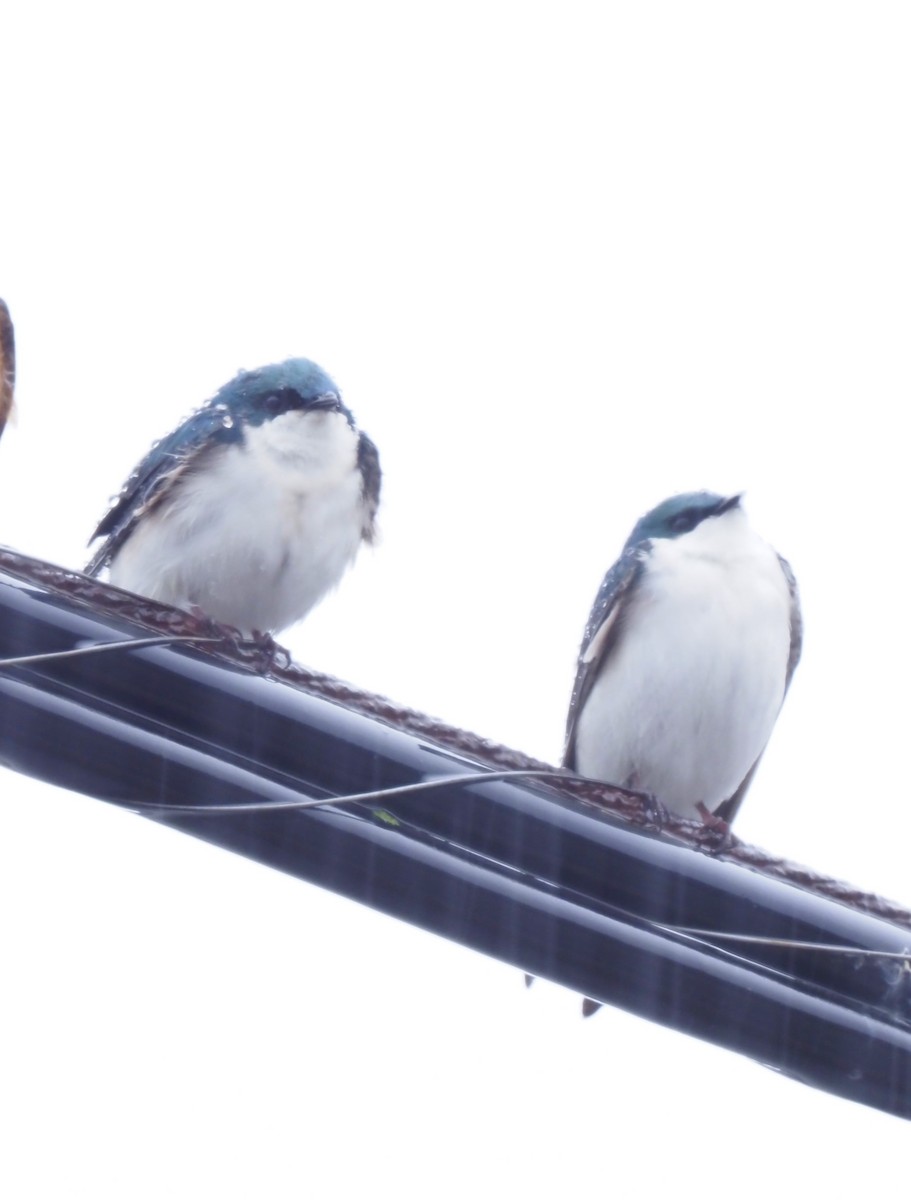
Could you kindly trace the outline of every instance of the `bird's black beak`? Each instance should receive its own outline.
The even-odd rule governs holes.
[[[739,506],[743,493],[738,493],[722,500],[715,509],[714,515],[720,515],[734,508]]]
[[[308,406],[311,411],[340,411],[341,407],[341,402],[339,396],[333,392],[329,392],[319,396]]]

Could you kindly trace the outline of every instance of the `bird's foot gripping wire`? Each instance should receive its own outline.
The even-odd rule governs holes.
[[[733,844],[734,839],[729,822],[712,812],[700,801],[696,807],[702,822],[700,841],[706,849],[714,853],[718,853],[728,848]]]

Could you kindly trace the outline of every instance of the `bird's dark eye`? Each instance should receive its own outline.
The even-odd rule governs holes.
[[[695,527],[699,520],[700,514],[695,510],[691,508],[682,511],[676,514],[670,519],[669,524],[670,529],[676,533],[682,533],[691,531]]]
[[[261,401],[263,406],[269,413],[280,413],[286,406],[286,401],[284,395],[280,392],[272,392],[266,394]]]

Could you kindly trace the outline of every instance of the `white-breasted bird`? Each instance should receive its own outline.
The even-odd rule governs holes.
[[[641,518],[602,583],[585,629],[568,716],[563,764],[583,775],[649,794],[672,813],[687,818],[730,824],[741,804],[772,731],[801,652],[802,624],[796,581],[788,563],[750,527],[737,495],[725,497],[705,491],[672,496]],[[591,1015],[600,1004],[585,999],[582,1014]]]
[[[740,805],[770,735],[801,652],[802,626],[796,581],[788,563],[750,527],[738,495],[723,497],[706,491],[672,496],[640,519],[601,586],[585,629],[568,716],[564,764],[580,774],[651,794],[671,812],[693,820],[714,813],[730,823]]]
[[[333,380],[311,360],[297,358],[238,374],[169,435],[154,445],[132,474],[93,536],[106,538],[85,570],[92,575],[109,565],[112,584],[179,608],[201,612],[246,634],[271,634],[299,620],[336,584],[364,541],[373,541],[381,478],[377,448],[359,431]]]

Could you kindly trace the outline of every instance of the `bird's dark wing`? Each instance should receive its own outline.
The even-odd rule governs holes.
[[[378,509],[382,475],[377,448],[370,438],[361,431],[358,438],[357,462],[363,478],[363,496],[367,511],[363,534],[364,540],[369,544],[373,542],[376,535],[375,516]]]
[[[180,478],[188,471],[196,468],[202,458],[227,443],[242,441],[243,433],[237,422],[223,403],[208,402],[195,412],[171,433],[154,445],[128,478],[116,500],[100,522],[89,541],[104,537],[104,541],[85,568],[87,574],[94,575],[107,565],[130,534],[137,520],[162,502]]]
[[[648,542],[628,546],[606,574],[593,605],[582,641],[567,722],[563,763],[570,769],[575,769],[575,734],[578,717],[605,660],[615,643],[621,623],[622,599],[641,572]]]
[[[802,652],[803,624],[797,582],[789,563],[779,554],[779,561],[788,586],[791,601],[790,610],[790,646],[782,704]],[[762,757],[761,753],[733,795],[721,803],[715,811],[715,815],[721,818],[730,825],[736,815],[751,784]]]
[[[789,590],[791,604],[790,611],[790,645],[785,687],[786,694],[802,652],[803,630],[803,624],[798,587],[794,573],[788,561],[779,555],[779,559]]]
[[[14,329],[7,305],[0,298],[0,436],[13,407],[15,380],[15,348]]]

